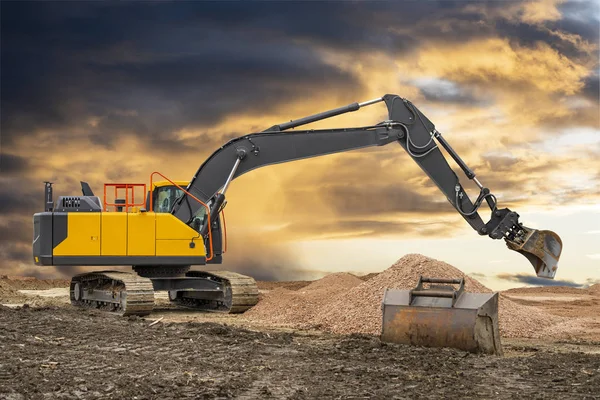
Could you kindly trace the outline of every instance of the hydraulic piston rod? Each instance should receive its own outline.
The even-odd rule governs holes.
[[[378,98],[359,103],[356,102],[348,105],[316,114],[273,126],[264,132],[275,131],[282,131],[303,125],[325,119],[342,114],[359,110],[362,107],[374,104],[383,101],[383,98]]]

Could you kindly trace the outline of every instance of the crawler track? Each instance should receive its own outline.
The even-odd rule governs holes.
[[[81,274],[73,277],[70,286],[70,294],[71,304],[77,307],[96,308],[122,315],[138,315],[143,316],[151,313],[154,305],[154,291],[151,279],[141,277],[136,274],[116,271],[103,271],[91,273]]]
[[[231,313],[242,313],[251,308],[258,303],[258,288],[254,279],[244,275],[233,272],[225,271],[190,271],[185,275],[191,277],[198,277],[213,280],[219,282],[223,285],[223,294],[215,298],[201,298],[197,293],[185,291],[177,293],[177,297],[171,300],[177,304],[192,308],[208,311],[213,311]]]

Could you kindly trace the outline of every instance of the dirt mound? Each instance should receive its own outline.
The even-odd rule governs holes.
[[[244,314],[245,318],[292,326],[304,326],[326,307],[332,299],[363,282],[354,275],[346,273],[335,273],[313,282],[307,286],[295,291],[284,288],[280,288],[264,293],[259,303]]]
[[[3,282],[8,285],[14,289],[19,290],[40,290],[63,287],[69,287],[70,280],[64,279],[39,279],[34,277],[12,276],[8,276],[4,275],[0,277],[0,282]]]
[[[578,288],[566,286],[543,286],[539,287],[534,287],[512,288],[503,292],[508,295],[527,294],[544,294],[548,293],[553,294],[567,294],[584,295],[589,290],[582,288]]]
[[[6,279],[0,279],[0,303],[8,304],[15,303],[21,303],[25,296],[21,294],[14,288],[12,286]]]
[[[63,305],[68,303],[68,298],[60,298],[44,297],[36,295],[28,295],[18,292],[21,290],[43,290],[64,287],[69,287],[69,281],[60,279],[40,280],[33,277],[17,277],[4,275],[0,277],[0,304],[27,304],[33,307],[39,307]]]
[[[499,306],[499,324],[502,337],[518,337],[539,338],[547,336],[560,337],[563,332],[555,329],[551,331],[547,330],[551,327],[565,322],[568,318],[553,315],[538,307],[521,305],[513,301],[506,295],[500,293]]]
[[[311,281],[257,281],[257,285],[259,290],[263,291],[267,291],[274,290],[278,288],[283,288],[291,290],[298,290],[303,288],[307,286],[313,282]]]
[[[410,254],[403,257],[385,271],[373,275],[367,281],[350,274],[332,274],[297,291],[278,289],[264,294],[261,302],[246,314],[247,317],[277,324],[282,324],[302,328],[318,328],[341,334],[358,333],[378,335],[381,331],[381,302],[385,288],[411,289],[415,287],[420,276],[444,278],[465,278],[465,291],[472,292],[491,293],[490,289],[451,265],[419,254]],[[515,303],[506,296],[500,295],[499,320],[501,334],[505,337],[542,337],[548,333],[546,329],[565,322],[565,317],[552,315],[539,308]],[[551,332],[554,337],[557,333],[556,329]]]
[[[361,280],[366,281],[371,279],[379,275],[381,273],[377,272],[375,273],[371,273],[363,275],[358,276]]]
[[[453,278],[464,277],[466,290],[472,292],[491,292],[491,290],[474,279],[467,276],[461,271],[446,263],[418,254],[410,254],[403,257],[389,268],[381,273],[349,291],[327,307],[327,311],[316,317],[313,323],[320,325],[335,333],[354,333],[377,334],[381,333],[381,302],[385,288],[411,289],[415,287],[420,276],[424,276],[440,278]]]
[[[592,285],[587,289],[592,293],[600,295],[600,283]]]
[[[356,286],[362,283],[362,280],[354,275],[347,273],[333,273],[313,282],[299,291],[311,295],[317,292],[322,292],[337,293],[348,288]]]

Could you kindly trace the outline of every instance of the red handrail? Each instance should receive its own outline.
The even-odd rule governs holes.
[[[203,202],[183,188],[159,172],[155,171],[150,176],[150,187],[153,191],[153,178],[156,173],[191,197],[199,203],[206,208],[207,215],[208,221],[208,229],[210,253],[210,257],[205,260],[209,261],[213,259],[214,254],[212,238],[212,233],[210,219],[210,210],[208,206]],[[153,196],[151,193],[150,198],[150,206],[148,211],[153,211]]]
[[[127,213],[130,207],[139,206],[145,206],[145,200],[141,203],[135,203],[135,187],[143,187],[143,192],[145,196],[146,190],[146,184],[136,183],[104,183],[104,196],[103,200],[104,210],[108,210],[108,206],[120,207],[124,207]],[[107,202],[107,187],[114,187],[114,203]],[[118,189],[125,189],[125,203],[115,203],[118,196]],[[129,201],[129,191],[131,188],[131,204]]]

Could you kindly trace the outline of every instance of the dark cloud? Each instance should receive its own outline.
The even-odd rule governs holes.
[[[353,91],[361,87],[351,75],[323,62],[309,46],[276,35],[264,41],[258,26],[246,32],[239,32],[233,29],[216,29],[209,24],[185,18],[177,24],[168,20],[184,14],[191,3],[181,4],[170,12],[161,13],[162,7],[138,4],[137,7],[102,7],[73,4],[77,11],[56,11],[67,6],[63,3],[46,3],[32,9],[10,2],[8,8],[3,6],[2,65],[2,118],[3,138],[9,145],[16,135],[30,134],[41,128],[55,130],[65,140],[82,134],[89,137],[92,142],[110,147],[114,138],[128,134],[136,135],[158,148],[176,151],[182,148],[172,134],[180,129],[213,124],[230,114],[265,111],[289,100],[299,100],[327,90]],[[163,36],[157,35],[157,27],[171,22],[171,29]],[[140,23],[145,15],[147,24]]]
[[[3,175],[7,175],[22,174],[30,170],[31,166],[29,162],[26,158],[12,154],[8,153],[0,153],[0,171]]]
[[[387,185],[358,184],[354,185],[342,185],[330,186],[320,194],[339,215],[352,216],[368,216],[398,212],[420,212],[445,213],[452,210],[451,205],[441,195],[437,197],[423,195],[411,190],[401,184]]]
[[[7,245],[11,245],[15,243],[27,243],[32,241],[33,234],[32,217],[28,218],[13,218],[0,225],[0,243]]]
[[[561,286],[578,287],[582,287],[585,285],[573,281],[567,280],[561,280],[540,278],[535,276],[523,274],[515,274],[503,273],[495,276],[499,279],[517,283],[523,283],[528,285],[539,286]]]
[[[2,260],[3,265],[10,264],[15,262],[22,263],[32,263],[33,256],[30,247],[28,252],[24,244],[6,243],[2,243],[0,246],[0,257]]]
[[[43,186],[38,191],[27,188],[18,187],[18,181],[12,182],[12,186],[8,181],[0,181],[4,187],[0,195],[0,213],[7,215],[22,214],[32,212],[31,214],[43,206],[44,197]],[[25,184],[29,181],[22,180],[21,183]]]
[[[585,81],[585,85],[583,91],[584,96],[593,101],[597,103],[600,102],[600,81],[599,76],[596,74],[588,77]]]
[[[598,16],[600,15],[600,4],[595,0],[581,0],[577,1],[569,1],[558,4],[558,8],[562,15],[561,19],[554,21],[547,22],[548,27],[552,29],[558,29],[568,33],[579,35],[583,39],[592,43],[598,43],[600,39],[600,21]]]
[[[584,60],[590,57],[587,50],[574,42],[560,36],[560,32],[569,35],[579,35],[584,40],[594,43],[598,43],[597,32],[597,25],[591,20],[577,22],[566,19],[562,19],[557,22],[549,21],[542,25],[534,25],[521,22],[517,23],[513,21],[501,20],[496,21],[495,26],[497,34],[501,36],[509,39],[511,43],[529,47],[535,47],[539,42],[547,44],[552,48],[571,59],[578,60]]]
[[[15,135],[31,134],[40,129],[56,131],[64,140],[83,135],[93,143],[111,147],[115,137],[128,134],[138,135],[157,148],[180,152],[190,148],[172,136],[179,129],[215,124],[228,115],[272,109],[288,101],[317,96],[324,91],[355,93],[361,88],[356,78],[324,62],[316,50],[317,46],[355,52],[376,50],[409,56],[423,41],[458,42],[477,37],[490,37],[498,34],[530,41],[557,42],[557,38],[533,26],[505,21],[485,24],[485,13],[466,10],[472,2],[441,1],[410,3],[395,2],[259,3],[124,3],[4,2],[2,10],[2,127],[5,144],[10,144]],[[424,88],[423,95],[435,101],[476,102],[470,93],[455,94]],[[580,32],[582,26],[592,24],[587,20],[572,26]],[[497,4],[486,4],[483,10],[501,6]],[[571,33],[569,25],[560,27]]]

